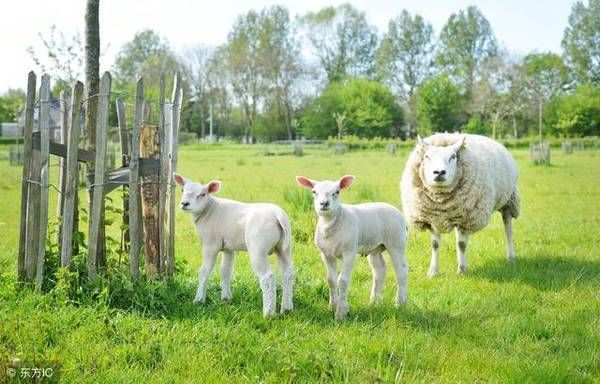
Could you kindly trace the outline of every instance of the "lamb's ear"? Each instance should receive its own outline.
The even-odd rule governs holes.
[[[207,185],[207,192],[210,194],[215,193],[219,191],[221,187],[221,181],[211,180]]]
[[[178,174],[174,173],[173,176],[174,181],[179,185],[182,187],[187,183],[187,180],[185,178]]]
[[[425,140],[420,137],[420,135],[417,135],[417,146],[418,148],[426,150],[428,148],[429,144],[429,143],[425,141]]]
[[[302,176],[296,176],[296,180],[297,184],[308,189],[312,189],[314,186],[315,182],[312,180],[306,177]]]
[[[453,149],[455,153],[458,153],[466,147],[466,136],[463,135],[462,138],[453,145]]]
[[[344,189],[347,188],[352,185],[355,180],[355,176],[351,175],[346,175],[341,178],[340,177],[339,183],[340,189]]]

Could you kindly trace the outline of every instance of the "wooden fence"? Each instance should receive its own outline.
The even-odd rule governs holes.
[[[54,187],[58,190],[57,214],[60,219],[59,229],[60,265],[69,268],[73,252],[73,235],[77,230],[79,175],[79,162],[95,167],[88,174],[87,188],[91,190],[91,199],[89,203],[87,269],[89,279],[94,279],[98,274],[97,256],[105,240],[100,234],[104,221],[104,200],[106,195],[118,187],[128,188],[129,196],[124,201],[123,219],[127,229],[125,239],[129,255],[131,277],[138,278],[140,273],[139,262],[140,253],[145,252],[147,273],[172,275],[174,270],[174,248],[175,214],[174,187],[170,177],[177,167],[177,147],[182,98],[179,76],[175,77],[171,101],[165,101],[165,80],[161,75],[158,124],[148,123],[148,101],[144,99],[143,79],[138,79],[135,97],[133,125],[128,131],[123,98],[116,99],[122,161],[118,169],[110,170],[106,168],[108,127],[111,92],[111,75],[107,72],[102,76],[99,95],[88,95],[84,101],[84,88],[81,82],[74,83],[70,96],[61,92],[61,143],[50,141],[49,128],[51,101],[50,76],[42,75],[38,98],[36,102],[36,75],[30,71],[28,79],[24,134],[20,234],[18,261],[18,275],[20,282],[35,281],[38,290],[42,287],[48,230],[49,188]],[[97,97],[96,146],[95,151],[80,149],[82,109],[91,97]],[[59,186],[51,185],[49,175],[49,155],[59,156]],[[34,110],[39,107],[38,127],[34,127]],[[142,132],[154,140],[141,140]]]

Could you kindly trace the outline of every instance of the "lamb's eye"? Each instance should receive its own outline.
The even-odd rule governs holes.
[[[452,160],[456,159],[456,154],[452,154],[454,155],[451,155],[450,160]]]
[[[316,193],[316,192],[317,191],[313,190],[311,191],[314,196]]]
[[[206,195],[206,193],[202,193],[198,196],[203,197],[207,196]]]
[[[428,160],[431,158],[427,155],[425,155],[424,158]]]
[[[339,194],[339,190],[333,193],[334,198],[335,196],[336,198]]]

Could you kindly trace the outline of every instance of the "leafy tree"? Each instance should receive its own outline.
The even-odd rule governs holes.
[[[580,83],[592,81],[597,85],[600,85],[600,0],[588,0],[587,6],[581,1],[576,2],[572,7],[567,28],[565,29],[562,41],[562,47],[567,64],[572,68],[576,77]]]
[[[199,132],[201,138],[206,136],[206,122],[210,104],[208,89],[208,66],[214,52],[214,48],[200,45],[196,46],[188,49],[181,58],[183,73],[187,82],[191,89],[191,100],[188,101],[184,109],[186,117],[184,126],[185,125],[189,131],[190,126],[201,128]]]
[[[424,134],[440,131],[451,131],[457,129],[460,125],[460,111],[461,97],[457,86],[452,82],[447,74],[440,74],[430,79],[423,84],[418,91],[417,117],[420,124],[420,131]]]
[[[377,82],[358,78],[349,78],[343,81],[330,83],[325,89],[320,96],[316,98],[304,114],[302,118],[303,133],[309,138],[324,138],[337,135],[336,116],[343,116],[344,133],[364,137],[372,137],[379,136],[383,137],[396,136],[402,133],[400,129],[403,120],[402,111],[396,103],[393,95],[387,87]]]
[[[553,53],[534,53],[526,56],[523,60],[526,76],[527,86],[533,100],[537,103],[538,109],[538,125],[540,143],[543,138],[543,114],[544,104],[548,102],[560,92],[568,84],[568,70],[561,57]]]
[[[430,75],[432,68],[432,55],[434,47],[432,26],[419,15],[412,16],[404,9],[400,15],[389,22],[388,29],[381,42],[377,52],[377,70],[382,80],[406,102],[413,94],[417,87]]]
[[[23,105],[24,105],[26,96],[24,91],[21,89],[8,89],[4,95],[0,96],[0,122],[13,122],[17,120],[19,112]]]
[[[310,42],[326,75],[329,82],[337,81],[348,75],[353,76],[370,76],[373,72],[373,61],[377,45],[377,36],[375,28],[367,23],[365,12],[360,12],[347,2],[337,7],[326,7],[317,12],[310,12],[301,18],[301,22],[305,28]]]
[[[557,109],[557,118],[556,127],[559,132],[567,136],[579,136],[600,135],[600,90],[589,84],[583,84],[577,88],[575,92],[562,98]]]
[[[455,77],[464,88],[467,95],[471,93],[475,80],[477,70],[484,61],[497,55],[497,43],[491,25],[478,8],[470,5],[466,10],[460,10],[458,14],[452,14],[440,33],[440,45],[437,60],[438,64]]]

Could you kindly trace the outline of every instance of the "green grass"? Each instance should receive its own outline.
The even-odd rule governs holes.
[[[261,294],[244,252],[236,257],[232,304],[220,304],[218,271],[209,280],[207,305],[191,305],[196,286],[196,270],[201,262],[201,245],[187,215],[177,212],[176,256],[182,269],[173,281],[131,283],[116,272],[100,283],[96,292],[70,292],[61,286],[42,296],[16,286],[15,277],[18,236],[20,169],[9,166],[5,156],[0,156],[0,367],[17,356],[29,365],[57,367],[55,381],[70,382],[190,383],[205,382],[468,382],[600,382],[600,358],[600,153],[592,151],[577,152],[569,156],[554,152],[552,167],[533,167],[524,149],[513,152],[521,168],[522,217],[514,223],[517,263],[506,264],[502,222],[496,213],[488,227],[472,237],[469,246],[469,273],[463,277],[455,274],[454,238],[443,236],[439,278],[426,279],[430,251],[427,233],[411,233],[408,246],[409,274],[409,304],[400,310],[393,307],[394,281],[389,270],[381,306],[368,306],[371,275],[366,259],[358,258],[350,291],[351,316],[345,323],[336,323],[327,307],[325,271],[312,240],[315,222],[309,193],[295,186],[294,176],[301,174],[317,179],[334,178],[350,173],[357,175],[357,182],[342,198],[351,203],[376,199],[399,205],[398,181],[407,155],[405,149],[395,157],[387,156],[384,149],[333,156],[327,149],[305,148],[305,157],[286,155],[290,148],[223,145],[194,145],[180,149],[179,173],[196,180],[222,179],[221,196],[246,201],[270,201],[281,205],[291,217],[294,234],[294,260],[296,267],[295,312],[266,321],[261,315]],[[117,223],[108,232],[116,234]],[[0,370],[0,382],[7,379]]]

